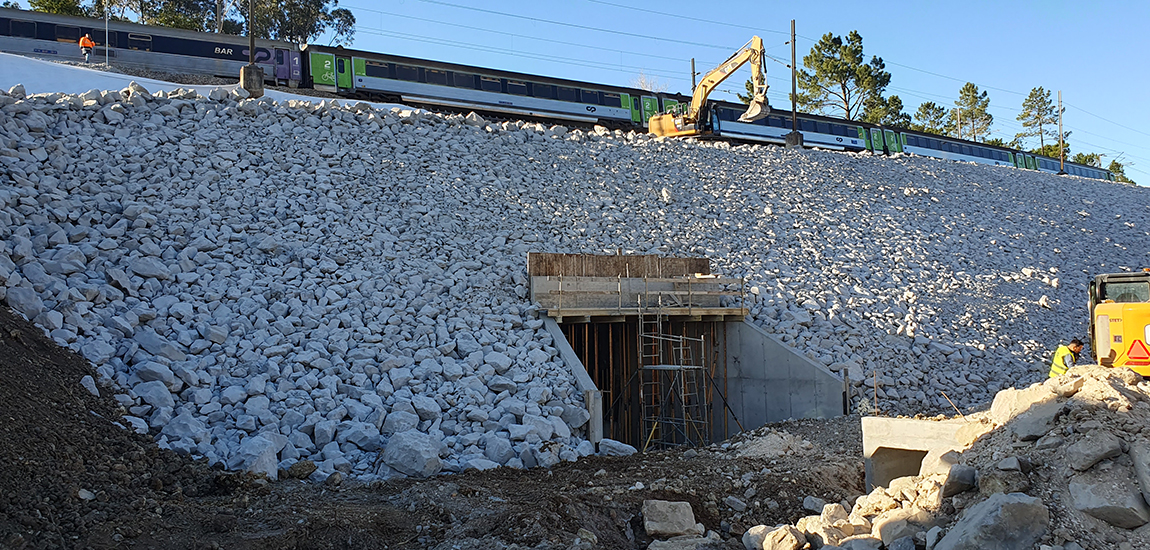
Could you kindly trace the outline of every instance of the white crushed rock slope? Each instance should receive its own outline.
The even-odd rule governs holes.
[[[548,465],[593,451],[578,435],[587,417],[571,379],[526,297],[525,252],[646,252],[709,255],[722,273],[751,278],[754,320],[809,356],[857,380],[877,372],[884,411],[942,411],[941,388],[965,407],[989,400],[999,388],[1044,377],[1044,349],[1085,332],[1084,291],[1087,273],[1140,267],[1146,260],[1145,190],[1077,178],[939,161],[650,139],[641,135],[583,131],[333,103],[254,101],[218,90],[207,99],[192,92],[150,93],[0,94],[0,291],[7,302],[96,363],[125,393],[118,397],[163,444],[234,466],[270,471],[308,457],[330,472],[422,475],[468,467]],[[376,450],[394,440],[382,463],[376,468]]]

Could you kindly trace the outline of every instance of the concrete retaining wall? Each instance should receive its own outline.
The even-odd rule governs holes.
[[[544,324],[552,338],[562,358],[574,376],[576,388],[583,394],[587,409],[591,416],[588,422],[587,438],[593,443],[598,444],[603,438],[603,412],[602,393],[596,386],[588,374],[584,366],[570,345],[558,324],[555,320],[549,317],[544,317]]]
[[[821,365],[812,361],[784,344],[781,340],[746,321],[726,323],[727,400],[732,412],[747,431],[769,423],[795,418],[827,418],[845,414],[843,399],[843,380]],[[715,438],[720,441],[738,433],[739,427],[730,416],[731,412],[723,411],[721,402],[716,397]],[[721,414],[728,414],[725,432]]]

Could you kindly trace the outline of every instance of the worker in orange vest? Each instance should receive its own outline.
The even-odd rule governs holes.
[[[95,45],[89,34],[85,34],[79,41],[79,46],[83,55],[84,55],[85,63],[88,63],[90,56]]]

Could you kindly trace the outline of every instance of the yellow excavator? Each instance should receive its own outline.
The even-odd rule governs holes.
[[[1127,367],[1144,376],[1150,376],[1150,269],[1139,272],[1130,272],[1098,275],[1089,285],[1090,333],[1091,352],[1095,361],[1104,366]]]
[[[649,131],[658,136],[682,137],[699,135],[705,132],[701,124],[708,97],[717,86],[748,61],[752,64],[752,80],[754,91],[746,112],[738,120],[742,122],[752,122],[769,116],[771,110],[766,98],[767,85],[765,81],[765,57],[762,39],[754,35],[749,42],[719,66],[706,74],[695,90],[690,104],[685,111],[676,113],[665,113],[653,116],[649,121]]]

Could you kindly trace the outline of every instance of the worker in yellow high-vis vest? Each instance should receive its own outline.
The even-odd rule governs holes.
[[[1084,346],[1080,340],[1075,338],[1067,345],[1060,345],[1056,350],[1053,357],[1048,376],[1052,378],[1063,374],[1067,372],[1069,368],[1073,367]]]

